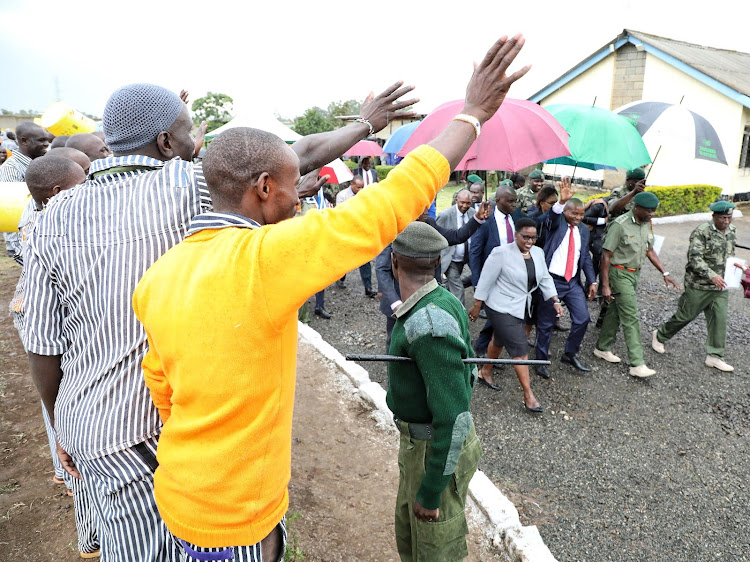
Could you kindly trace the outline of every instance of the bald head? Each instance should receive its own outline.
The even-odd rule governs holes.
[[[65,146],[67,141],[70,137],[69,135],[61,135],[56,137],[55,137],[50,144],[49,148],[51,149],[56,148],[63,147]]]
[[[215,206],[248,216],[262,224],[270,224],[293,216],[298,200],[296,193],[296,184],[299,178],[299,161],[295,153],[278,136],[258,129],[241,127],[230,129],[216,137],[209,146],[203,160],[203,171]],[[253,192],[252,197],[246,197],[249,191]]]
[[[50,199],[59,192],[84,182],[86,178],[82,168],[72,160],[53,155],[42,158],[38,158],[32,161],[27,169],[25,179],[29,191],[40,209],[44,207]]]
[[[89,133],[78,133],[69,138],[65,146],[71,148],[76,149],[84,153],[92,162],[98,159],[104,158],[108,156],[109,152],[103,141],[96,135]]]
[[[48,148],[50,141],[47,131],[38,125],[30,121],[26,121],[19,124],[16,128],[17,143],[19,147],[20,152],[29,158],[34,159],[44,155]]]
[[[49,150],[46,156],[55,156],[69,159],[77,163],[83,169],[85,174],[88,175],[91,162],[87,155],[79,150],[68,147],[60,147],[56,148],[53,148]]]

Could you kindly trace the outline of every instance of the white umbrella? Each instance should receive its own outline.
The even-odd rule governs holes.
[[[246,113],[242,113],[233,118],[230,122],[206,134],[205,138],[210,139],[223,132],[229,129],[239,127],[250,127],[266,131],[276,135],[286,142],[290,144],[303,137],[282,123],[272,115]]]

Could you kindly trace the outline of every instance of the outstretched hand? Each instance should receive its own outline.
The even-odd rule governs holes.
[[[330,175],[324,175],[319,178],[318,175],[321,169],[316,169],[301,177],[297,186],[298,197],[302,198],[314,196],[327,181],[330,177]]]
[[[202,147],[204,143],[205,137],[207,130],[207,122],[203,121],[200,125],[196,133],[195,140],[195,148],[193,157],[197,158]]]
[[[360,107],[360,116],[370,122],[376,132],[381,130],[387,126],[393,119],[398,119],[412,117],[416,115],[416,111],[399,111],[418,102],[419,98],[414,98],[406,100],[401,100],[402,97],[414,89],[414,86],[403,86],[403,81],[398,81],[377,96],[372,91]]]
[[[188,103],[189,93],[187,90],[183,89],[180,92],[179,96],[182,101],[187,105]]]
[[[482,124],[494,115],[502,103],[512,84],[526,74],[530,68],[530,64],[509,76],[506,75],[506,71],[523,47],[525,39],[519,34],[509,39],[505,36],[501,37],[490,49],[483,60],[476,68],[467,86],[464,108],[462,112],[476,117]]]
[[[571,178],[567,177],[562,177],[559,183],[560,194],[559,197],[560,205],[565,203],[572,198],[572,182]]]

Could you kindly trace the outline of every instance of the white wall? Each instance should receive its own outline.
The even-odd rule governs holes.
[[[611,100],[612,81],[614,69],[615,55],[610,54],[592,67],[545,98],[541,102],[542,106],[561,103],[581,104],[588,105],[592,104],[596,96],[596,106],[609,109]]]

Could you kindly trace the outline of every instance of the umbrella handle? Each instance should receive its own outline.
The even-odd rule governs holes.
[[[644,184],[646,182],[655,162],[656,162],[657,159],[662,146],[663,145],[660,145],[654,158],[651,164],[644,180]]]

